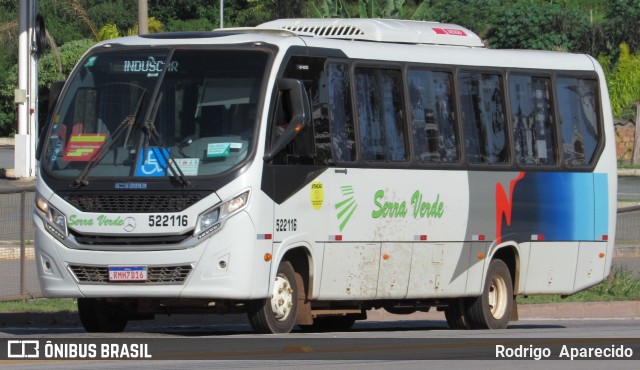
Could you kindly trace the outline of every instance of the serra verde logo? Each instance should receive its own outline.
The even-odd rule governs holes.
[[[412,195],[408,204],[407,201],[389,201],[385,199],[385,194],[384,190],[379,190],[375,192],[373,202],[375,208],[371,213],[371,217],[375,219],[382,218],[406,218],[409,213],[415,219],[442,218],[445,212],[445,203],[440,200],[440,194],[437,194],[435,200],[431,201],[427,201],[421,192],[417,189]],[[354,191],[353,186],[343,186],[340,188],[344,199],[336,204],[337,217],[340,222],[339,228],[342,232],[357,208],[357,203],[354,197]]]
[[[110,218],[104,215],[101,215],[96,218],[94,223],[94,218],[81,218],[76,215],[70,215],[68,221],[68,225],[71,226],[124,226],[125,224],[124,220],[119,216],[115,218]]]
[[[413,194],[409,202],[414,219],[435,218],[441,218],[444,213],[444,202],[440,201],[440,195],[438,194],[433,202],[429,202],[423,199],[423,194],[417,189]],[[378,190],[374,196],[374,204],[376,208],[371,214],[372,218],[405,218],[409,211],[406,201],[399,202],[383,201],[385,195],[384,190]]]

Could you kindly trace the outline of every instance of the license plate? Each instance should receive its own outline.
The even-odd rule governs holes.
[[[147,281],[147,268],[144,266],[109,266],[109,281],[123,282],[130,281]]]

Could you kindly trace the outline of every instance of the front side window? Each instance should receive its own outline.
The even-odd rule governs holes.
[[[460,88],[462,121],[464,136],[466,157],[469,162],[475,164],[494,164],[507,163],[509,160],[507,140],[507,131],[505,115],[504,90],[501,75],[473,72],[460,73]]]
[[[407,152],[405,142],[405,126],[403,114],[402,89],[402,78],[400,70],[360,67],[355,69],[355,76],[356,104],[358,116],[358,123],[362,157],[366,161],[407,161]]]
[[[327,80],[326,84],[329,103],[329,117],[331,140],[334,157],[337,162],[350,162],[356,159],[355,131],[351,106],[351,94],[349,70],[348,64],[344,63],[328,63],[326,69]]]
[[[72,77],[56,113],[46,144],[42,166],[56,177],[77,177],[92,162],[88,176],[92,178],[121,177],[149,178],[166,176],[178,167],[185,176],[210,176],[230,170],[245,160],[255,140],[254,134],[257,123],[258,108],[268,57],[267,53],[257,51],[175,50],[146,49],[142,50],[115,50],[94,53],[83,60],[81,66]]]
[[[591,165],[594,159],[598,143],[599,132],[597,100],[597,84],[595,80],[577,78],[563,77],[557,79],[558,101],[560,124],[562,134],[563,160],[566,165],[574,167],[583,167]]]

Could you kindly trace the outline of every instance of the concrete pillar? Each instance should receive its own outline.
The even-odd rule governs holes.
[[[37,59],[35,51],[35,41],[33,29],[37,12],[37,0],[19,0],[19,24],[18,87],[16,94],[18,121],[17,133],[15,137],[14,174],[15,178],[30,178],[35,176],[35,169],[36,165],[35,154],[37,136],[38,102]]]

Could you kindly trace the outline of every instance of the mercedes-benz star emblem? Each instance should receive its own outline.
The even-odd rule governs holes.
[[[133,231],[136,227],[136,223],[134,218],[132,217],[128,217],[124,219],[124,230],[128,232],[129,232]]]

